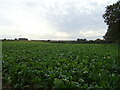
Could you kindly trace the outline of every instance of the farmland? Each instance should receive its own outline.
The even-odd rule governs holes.
[[[47,89],[58,88],[116,88],[120,86],[120,79],[119,81],[120,76],[118,72],[119,72],[120,68],[118,62],[118,48],[116,44],[68,44],[60,43],[62,44],[56,43],[47,43],[39,42],[19,41],[6,41],[2,43],[3,47],[2,48],[2,63],[3,87],[12,88],[43,88]]]

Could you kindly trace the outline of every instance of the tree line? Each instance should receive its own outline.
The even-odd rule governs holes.
[[[112,5],[107,6],[106,9],[105,13],[103,15],[104,21],[108,26],[108,28],[106,34],[102,37],[104,38],[106,42],[120,42],[120,0],[118,1],[116,2],[118,3],[115,3]]]

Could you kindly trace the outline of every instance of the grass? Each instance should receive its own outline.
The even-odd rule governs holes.
[[[55,43],[57,44],[51,43],[36,42],[22,41],[13,41],[11,42],[3,42],[2,53],[2,58],[3,68],[2,66],[3,72],[3,87],[18,88],[43,88],[47,89],[58,88],[117,88],[120,86],[119,79],[120,78],[119,71],[120,69],[118,61],[118,48],[116,44],[63,44]]]

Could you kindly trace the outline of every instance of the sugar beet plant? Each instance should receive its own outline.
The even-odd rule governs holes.
[[[15,88],[43,88],[47,89],[60,88],[116,88],[120,86],[120,76],[119,72],[120,72],[118,53],[117,49],[117,45],[113,44],[55,44],[51,43],[31,42],[23,42],[20,41],[16,42],[3,42],[2,55],[2,62],[3,66],[2,69],[3,70],[2,74],[3,78],[3,89],[4,87]]]

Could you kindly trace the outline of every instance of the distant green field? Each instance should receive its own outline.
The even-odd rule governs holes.
[[[117,70],[120,70],[120,68],[118,64],[118,57],[117,59],[118,53],[118,48],[116,44],[68,44],[50,43],[22,41],[15,41],[7,42],[7,41],[2,43],[2,47],[3,73],[2,71],[3,77],[3,87],[18,88],[44,88],[48,89],[57,88],[116,88],[120,86],[120,75]]]

